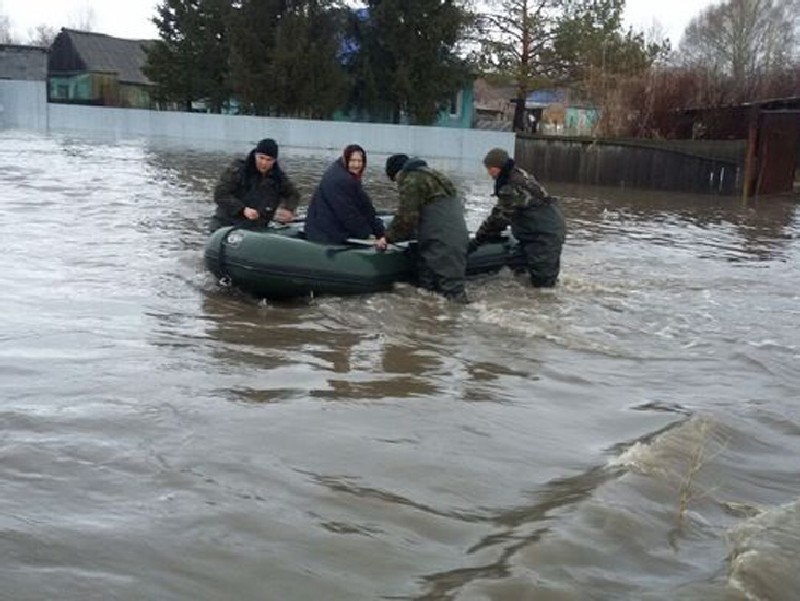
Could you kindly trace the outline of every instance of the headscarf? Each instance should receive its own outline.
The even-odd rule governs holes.
[[[365,150],[360,145],[354,144],[350,144],[344,148],[342,155],[342,161],[346,171],[356,178],[360,180],[366,170],[367,162],[367,155]],[[363,158],[362,170],[357,174],[354,174],[349,171],[349,160],[354,152],[360,152]]]

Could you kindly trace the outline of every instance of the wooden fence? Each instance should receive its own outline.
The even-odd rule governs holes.
[[[668,142],[644,142],[608,141],[583,138],[564,138],[517,135],[515,145],[515,158],[520,167],[529,170],[541,181],[562,182],[724,195],[734,195],[741,191],[743,172],[743,157],[746,150],[746,141],[736,141],[726,144],[724,151],[717,147],[699,144],[688,153],[685,140],[682,147],[670,147]]]

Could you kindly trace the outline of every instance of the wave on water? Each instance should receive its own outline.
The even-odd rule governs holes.
[[[726,470],[736,467],[721,456],[728,454],[735,457],[738,448],[744,443],[739,432],[707,415],[701,415],[678,422],[631,445],[612,461],[610,465],[623,467],[634,473],[667,484],[675,493],[679,528],[674,532],[683,538],[682,546],[686,544],[685,535],[691,531],[693,537],[714,536],[717,526],[723,526],[723,538],[727,546],[727,579],[723,578],[721,585],[751,601],[775,601],[796,599],[800,584],[800,509],[800,499],[776,506],[724,500],[722,490],[732,490],[721,481],[736,477],[736,472],[725,475]],[[746,481],[749,477],[745,472],[738,475]],[[722,589],[717,588],[714,595],[722,594]]]
[[[728,558],[729,568],[729,585],[742,594],[750,601],[774,601],[796,599],[800,588],[800,572],[797,568],[800,564],[800,498],[791,503],[770,509],[743,522],[728,530],[727,535],[730,551]]]
[[[669,465],[684,464],[692,453],[699,459],[699,453],[707,453],[703,448],[714,447],[716,453],[724,449],[730,436],[722,425],[714,421],[712,417],[704,415],[694,417],[671,424],[664,430],[651,434],[646,438],[631,445],[611,461],[613,465],[626,467],[644,475],[662,475]]]

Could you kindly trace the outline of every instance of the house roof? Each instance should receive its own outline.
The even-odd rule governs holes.
[[[516,91],[513,86],[496,86],[489,83],[485,78],[479,77],[474,82],[474,92],[476,103],[481,104],[488,105],[496,103],[508,103],[511,99],[515,97]]]
[[[526,108],[543,108],[556,103],[564,104],[567,99],[566,91],[561,89],[543,89],[530,92],[526,99]]]
[[[145,47],[153,42],[149,40],[133,40],[112,37],[106,34],[62,28],[51,48],[49,67],[51,73],[83,71],[92,72],[117,72],[120,82],[148,85],[153,83],[142,73],[142,68],[146,61]]]
[[[31,45],[11,44],[0,44],[0,51],[5,51],[25,53],[47,53],[47,48],[40,46]]]
[[[735,104],[699,106],[677,109],[671,112],[699,113],[708,112],[734,111],[748,109],[756,106],[763,110],[795,110],[800,109],[800,96],[793,96],[791,97],[773,98],[749,101]]]

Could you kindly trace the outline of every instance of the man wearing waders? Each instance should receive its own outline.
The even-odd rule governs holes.
[[[495,147],[486,154],[484,164],[490,177],[495,180],[494,191],[497,201],[490,214],[480,226],[470,244],[470,253],[501,232],[510,225],[513,236],[519,241],[533,286],[540,288],[555,286],[560,272],[560,258],[566,233],[565,221],[556,201],[534,177],[516,165],[505,150]]]
[[[465,291],[466,254],[469,238],[464,216],[464,210],[453,183],[441,173],[428,167],[426,161],[401,154],[397,154],[387,158],[386,173],[389,178],[397,183],[399,194],[399,206],[386,232],[386,242],[393,242],[410,239],[416,234],[418,245],[418,286],[440,293],[447,299],[461,303],[469,303]]]

